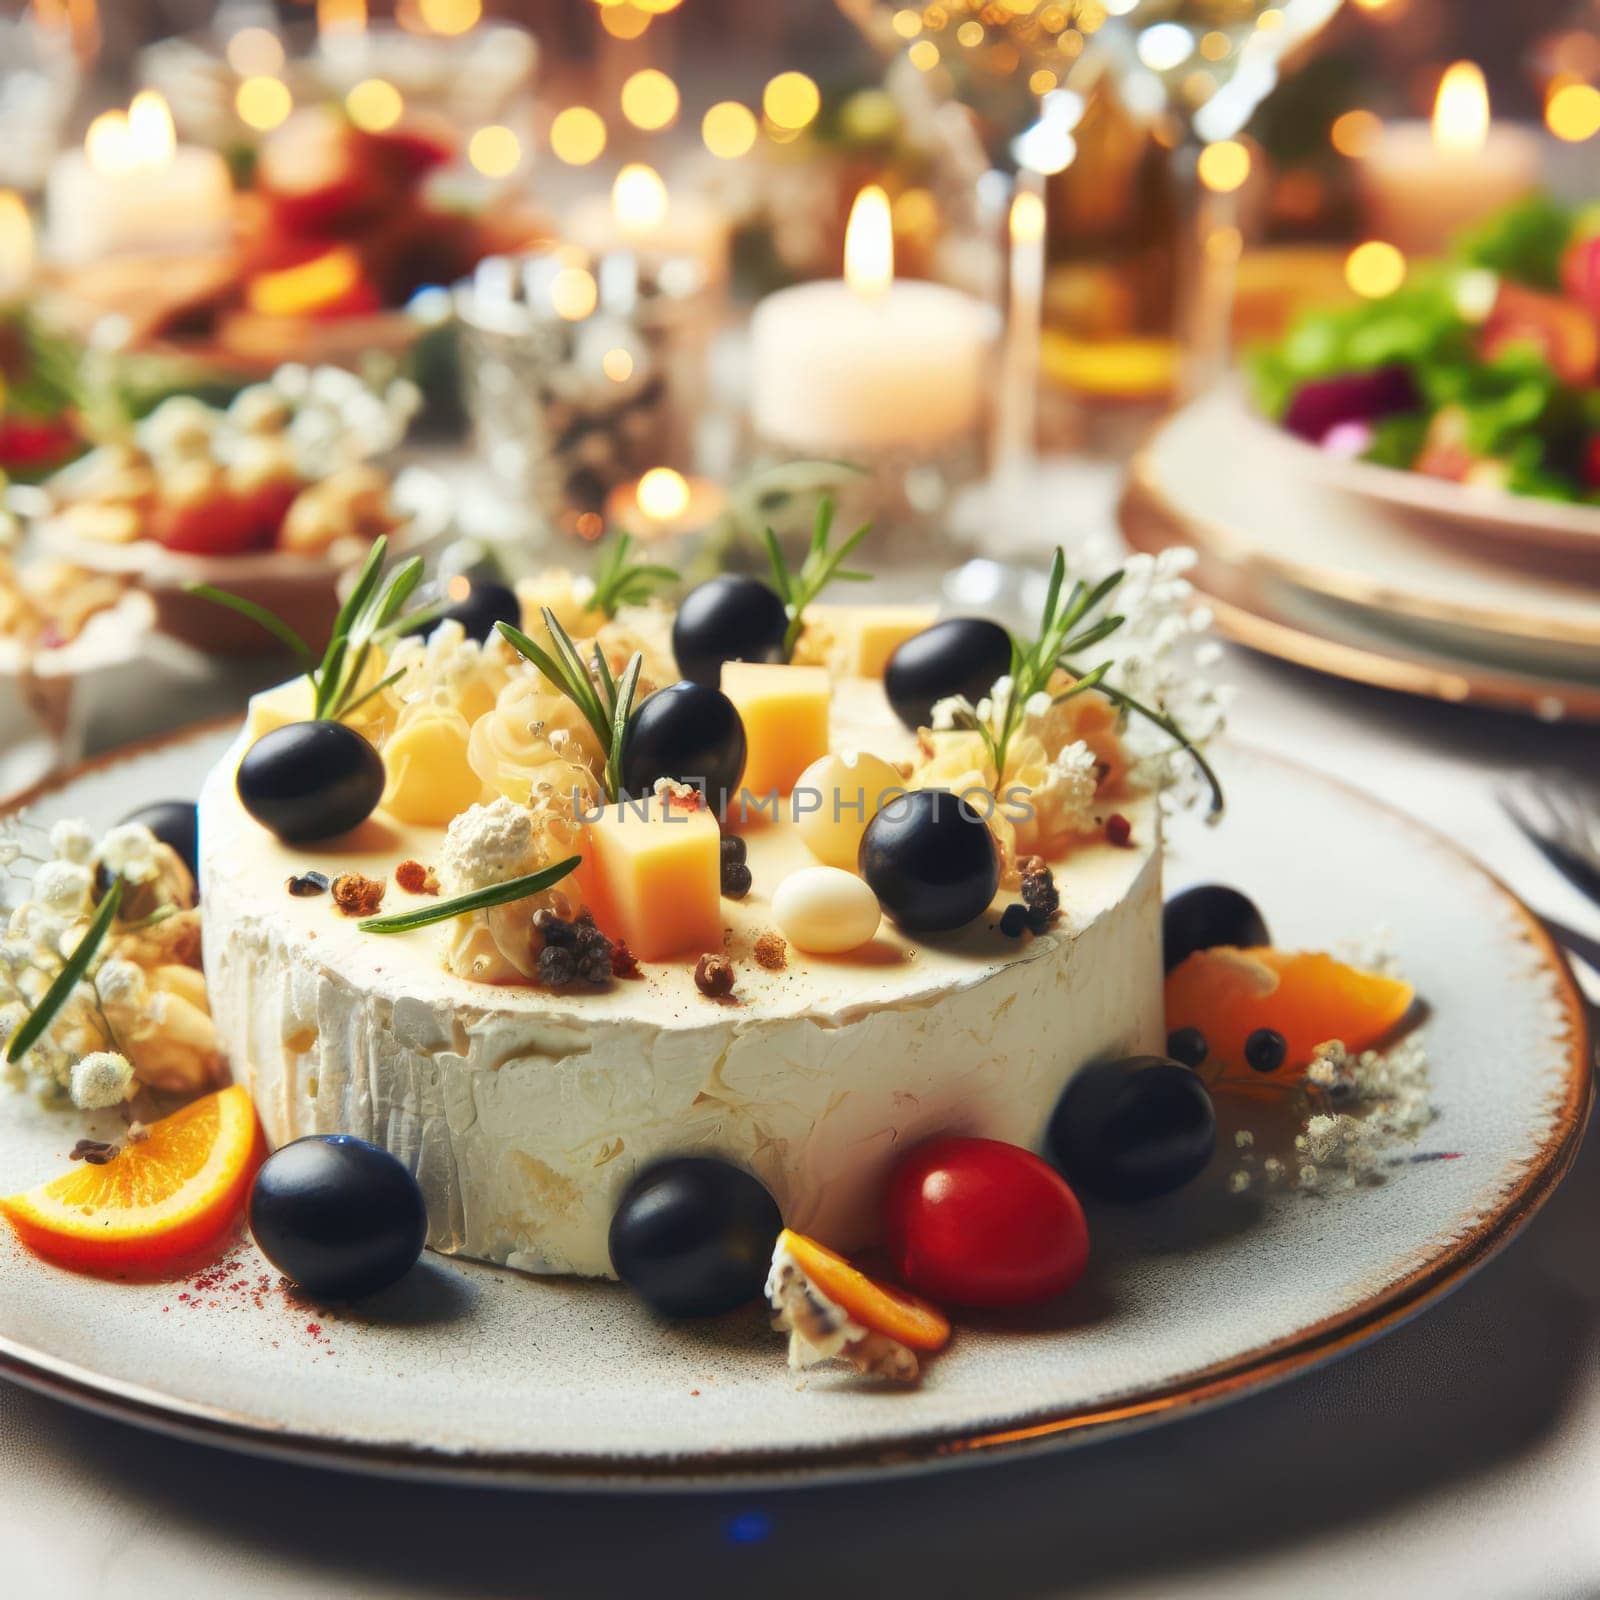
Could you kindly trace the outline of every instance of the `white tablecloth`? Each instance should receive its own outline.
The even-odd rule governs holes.
[[[264,1462],[142,1433],[0,1384],[0,1593],[22,1597],[254,1596],[716,1594],[818,1597],[868,1591],[926,1598],[994,1593],[1260,1597],[1378,1594],[1538,1597],[1600,1593],[1600,1147],[1596,1145],[1521,1239],[1453,1296],[1395,1333],[1314,1374],[1204,1416],[1044,1458],[864,1487],[770,1494],[624,1500],[434,1488]],[[1536,725],[1343,687],[1234,653],[1228,673],[1242,688],[1233,726],[1242,736],[1329,770],[1432,822],[1485,860],[1538,908],[1600,937],[1600,912],[1568,888],[1498,815],[1489,787],[1494,770],[1555,762],[1600,779],[1600,740],[1593,731]]]

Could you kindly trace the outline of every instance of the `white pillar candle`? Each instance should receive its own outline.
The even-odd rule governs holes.
[[[752,320],[750,409],[755,432],[767,444],[802,453],[934,453],[949,442],[973,435],[985,416],[985,376],[999,321],[991,307],[960,291],[930,282],[892,279],[892,237],[887,199],[881,189],[869,188],[858,197],[846,234],[845,279],[804,284],[776,292],[759,303]]]
[[[78,265],[113,255],[191,253],[227,246],[233,226],[231,182],[222,156],[211,150],[176,144],[170,115],[162,96],[146,90],[135,97],[128,113],[107,112],[92,123],[82,151],[63,152],[51,167],[46,191],[47,243],[50,255],[62,263]]]
[[[1540,182],[1542,140],[1530,127],[1490,123],[1488,98],[1481,71],[1469,61],[1450,66],[1442,78],[1431,123],[1408,121],[1386,126],[1361,161],[1361,183],[1369,231],[1414,256],[1443,252],[1454,236],[1533,191]]]

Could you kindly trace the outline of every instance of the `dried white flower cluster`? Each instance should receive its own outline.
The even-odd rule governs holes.
[[[1114,597],[1114,609],[1125,618],[1124,625],[1094,652],[1097,659],[1113,663],[1105,681],[1174,721],[1201,748],[1221,734],[1230,694],[1209,675],[1222,654],[1216,642],[1205,638],[1214,620],[1208,607],[1194,605],[1194,589],[1188,577],[1198,558],[1194,550],[1175,546],[1154,556],[1138,553],[1125,557],[1098,545],[1085,552],[1080,562],[1091,580],[1122,567],[1125,576]],[[1122,727],[1122,744],[1129,763],[1129,781],[1139,788],[1162,789],[1170,809],[1187,808],[1201,799],[1205,788],[1201,773],[1168,734],[1142,717],[1129,716]]]
[[[46,1098],[68,1097],[82,1109],[104,1109],[130,1099],[141,1083],[164,1089],[195,1091],[212,1081],[219,1052],[199,965],[198,925],[193,881],[180,858],[141,824],[121,824],[100,838],[81,819],[59,820],[39,845],[23,823],[0,840],[0,862],[10,907],[0,948],[0,1041],[9,1041],[36,1008],[91,927],[105,878],[120,878],[125,886],[121,911],[75,988],[37,1041],[14,1063],[3,1064],[3,1078],[17,1088],[31,1084]]]

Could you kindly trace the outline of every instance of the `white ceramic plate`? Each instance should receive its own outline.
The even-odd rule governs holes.
[[[1548,568],[1548,557],[1513,564],[1501,548],[1491,552],[1440,536],[1437,525],[1332,489],[1306,468],[1305,453],[1248,411],[1239,395],[1225,388],[1198,400],[1164,424],[1130,468],[1134,491],[1164,508],[1188,542],[1228,563],[1366,611],[1372,622],[1436,648],[1511,670],[1600,684],[1600,572]]]
[[[1253,751],[1223,753],[1231,813],[1216,830],[1186,819],[1174,831],[1170,883],[1217,877],[1249,887],[1284,944],[1323,944],[1384,925],[1431,1011],[1426,1026],[1439,1116],[1419,1147],[1460,1157],[1398,1166],[1383,1184],[1324,1198],[1228,1195],[1223,1159],[1191,1189],[1146,1207],[1091,1211],[1096,1254],[1086,1281],[1049,1313],[965,1325],[918,1390],[890,1393],[826,1372],[797,1389],[757,1308],[709,1324],[658,1326],[616,1285],[538,1279],[430,1257],[405,1283],[357,1309],[332,1314],[290,1299],[253,1248],[242,1244],[219,1279],[150,1285],[110,1284],[52,1269],[0,1238],[0,1370],[47,1391],[128,1419],[237,1446],[373,1470],[597,1487],[686,1487],[733,1480],[789,1481],[915,1469],[1084,1439],[1221,1400],[1326,1360],[1422,1308],[1507,1241],[1548,1194],[1574,1154],[1591,1092],[1580,999],[1554,950],[1513,896],[1438,836],[1331,782]],[[103,824],[144,800],[192,793],[231,730],[187,734],[88,770],[36,802],[39,820],[77,812]],[[88,1121],[14,1096],[0,1101],[0,1172],[9,1190],[57,1172]]]

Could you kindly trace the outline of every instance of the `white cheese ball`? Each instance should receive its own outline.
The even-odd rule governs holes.
[[[907,790],[898,769],[877,755],[842,750],[824,755],[810,765],[797,780],[791,800],[797,833],[810,852],[826,865],[855,872],[861,839],[867,825],[881,807]]]
[[[881,910],[875,895],[862,879],[838,867],[820,866],[801,869],[782,880],[772,899],[772,913],[782,935],[798,950],[816,954],[841,954],[858,948],[873,939],[881,922]]]

